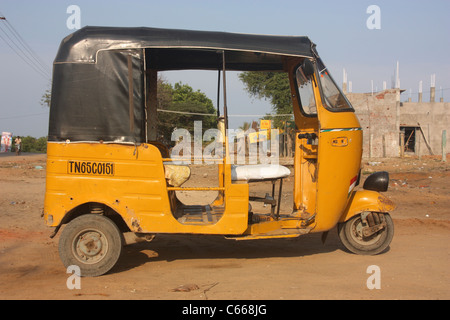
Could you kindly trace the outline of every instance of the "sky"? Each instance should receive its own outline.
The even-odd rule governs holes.
[[[415,0],[342,0],[338,1],[264,0],[166,0],[162,1],[150,0],[73,0],[69,1],[53,0],[0,0],[0,17],[5,17],[8,21],[0,20],[0,132],[7,131],[15,135],[40,137],[48,135],[48,108],[40,104],[41,97],[51,86],[51,74],[53,61],[62,39],[76,30],[69,28],[73,11],[67,12],[68,7],[75,4],[80,10],[80,26],[101,26],[148,27],[279,35],[307,35],[317,46],[317,50],[338,84],[342,84],[344,68],[355,92],[368,92],[381,90],[385,81],[390,89],[398,61],[401,88],[406,90],[402,95],[402,101],[411,96],[416,101],[420,81],[423,82],[424,101],[428,100],[431,75],[435,74],[437,100],[443,95],[445,102],[450,101],[450,0],[419,1]],[[246,92],[236,73],[227,75],[228,110],[230,116],[230,126],[236,128],[246,121],[271,111],[270,103],[250,97]],[[163,75],[166,80],[172,83],[180,81],[204,92],[216,104],[217,74],[192,72],[175,73],[171,72]],[[26,63],[19,57],[20,51],[15,52],[10,48],[11,40],[7,38],[8,26],[12,27],[40,60],[40,64],[45,70],[38,72],[36,63]],[[373,4],[379,8],[378,12],[367,10]],[[253,114],[252,118],[238,117],[243,114]]]

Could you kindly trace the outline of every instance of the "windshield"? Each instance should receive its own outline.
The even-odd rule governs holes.
[[[339,88],[337,86],[330,74],[328,70],[325,66],[320,58],[317,59],[318,66],[320,83],[324,100],[325,107],[332,111],[354,111],[351,105]]]

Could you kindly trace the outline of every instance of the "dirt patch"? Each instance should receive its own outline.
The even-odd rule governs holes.
[[[25,155],[0,156],[0,182],[2,189],[0,196],[0,299],[167,299],[171,300],[242,299],[450,299],[450,292],[448,268],[450,264],[450,219],[449,164],[432,157],[364,161],[363,179],[372,172],[385,170],[390,172],[391,184],[386,196],[397,204],[398,208],[392,214],[395,226],[394,240],[387,251],[377,256],[360,256],[348,253],[340,243],[336,230],[332,230],[323,245],[320,234],[312,234],[293,239],[235,241],[216,236],[159,235],[150,243],[145,242],[127,246],[117,266],[109,273],[101,277],[81,279],[81,289],[68,290],[67,283],[69,275],[58,257],[58,236],[53,239],[48,238],[51,232],[41,217],[44,199],[46,155]],[[209,167],[193,172],[193,178],[197,186],[217,183],[216,168]],[[366,284],[369,275],[367,271],[370,265],[378,265],[381,271],[381,289],[369,290]],[[293,177],[284,180],[283,210],[288,210],[292,203]],[[271,191],[271,184],[250,184],[250,193],[259,194]],[[198,202],[196,195],[182,194],[186,201]]]

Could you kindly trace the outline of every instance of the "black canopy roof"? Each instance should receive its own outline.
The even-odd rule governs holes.
[[[285,36],[265,35],[245,34],[209,31],[200,31],[138,27],[97,27],[87,26],[66,37],[61,44],[54,63],[91,63],[96,62],[98,52],[104,50],[150,48],[172,49],[176,48],[205,49],[255,52],[280,55],[303,57],[314,57],[314,45],[307,36]]]
[[[146,74],[149,69],[156,70],[207,69],[212,70],[222,70],[224,56],[226,70],[237,70],[284,71],[284,60],[288,57],[315,58],[315,46],[308,37],[237,34],[232,33],[149,28],[90,27],[85,27],[68,36],[62,41],[54,63],[48,141],[102,141],[136,143],[146,142],[146,123],[157,119],[146,119],[145,105],[146,97]]]

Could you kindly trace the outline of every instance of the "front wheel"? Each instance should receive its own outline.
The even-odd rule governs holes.
[[[371,213],[362,213],[361,215],[357,215],[345,222],[338,225],[338,231],[339,237],[343,245],[350,251],[356,254],[365,255],[375,255],[380,253],[386,249],[392,241],[394,233],[394,225],[392,219],[389,214],[385,213],[369,212]]]
[[[116,263],[120,257],[123,245],[123,235],[112,220],[104,216],[93,214],[87,214],[79,217],[70,222],[64,229],[60,237],[59,244],[59,251],[60,257],[65,267],[72,265],[77,265],[80,269],[81,276],[88,276],[93,277],[102,275],[109,271]]]

